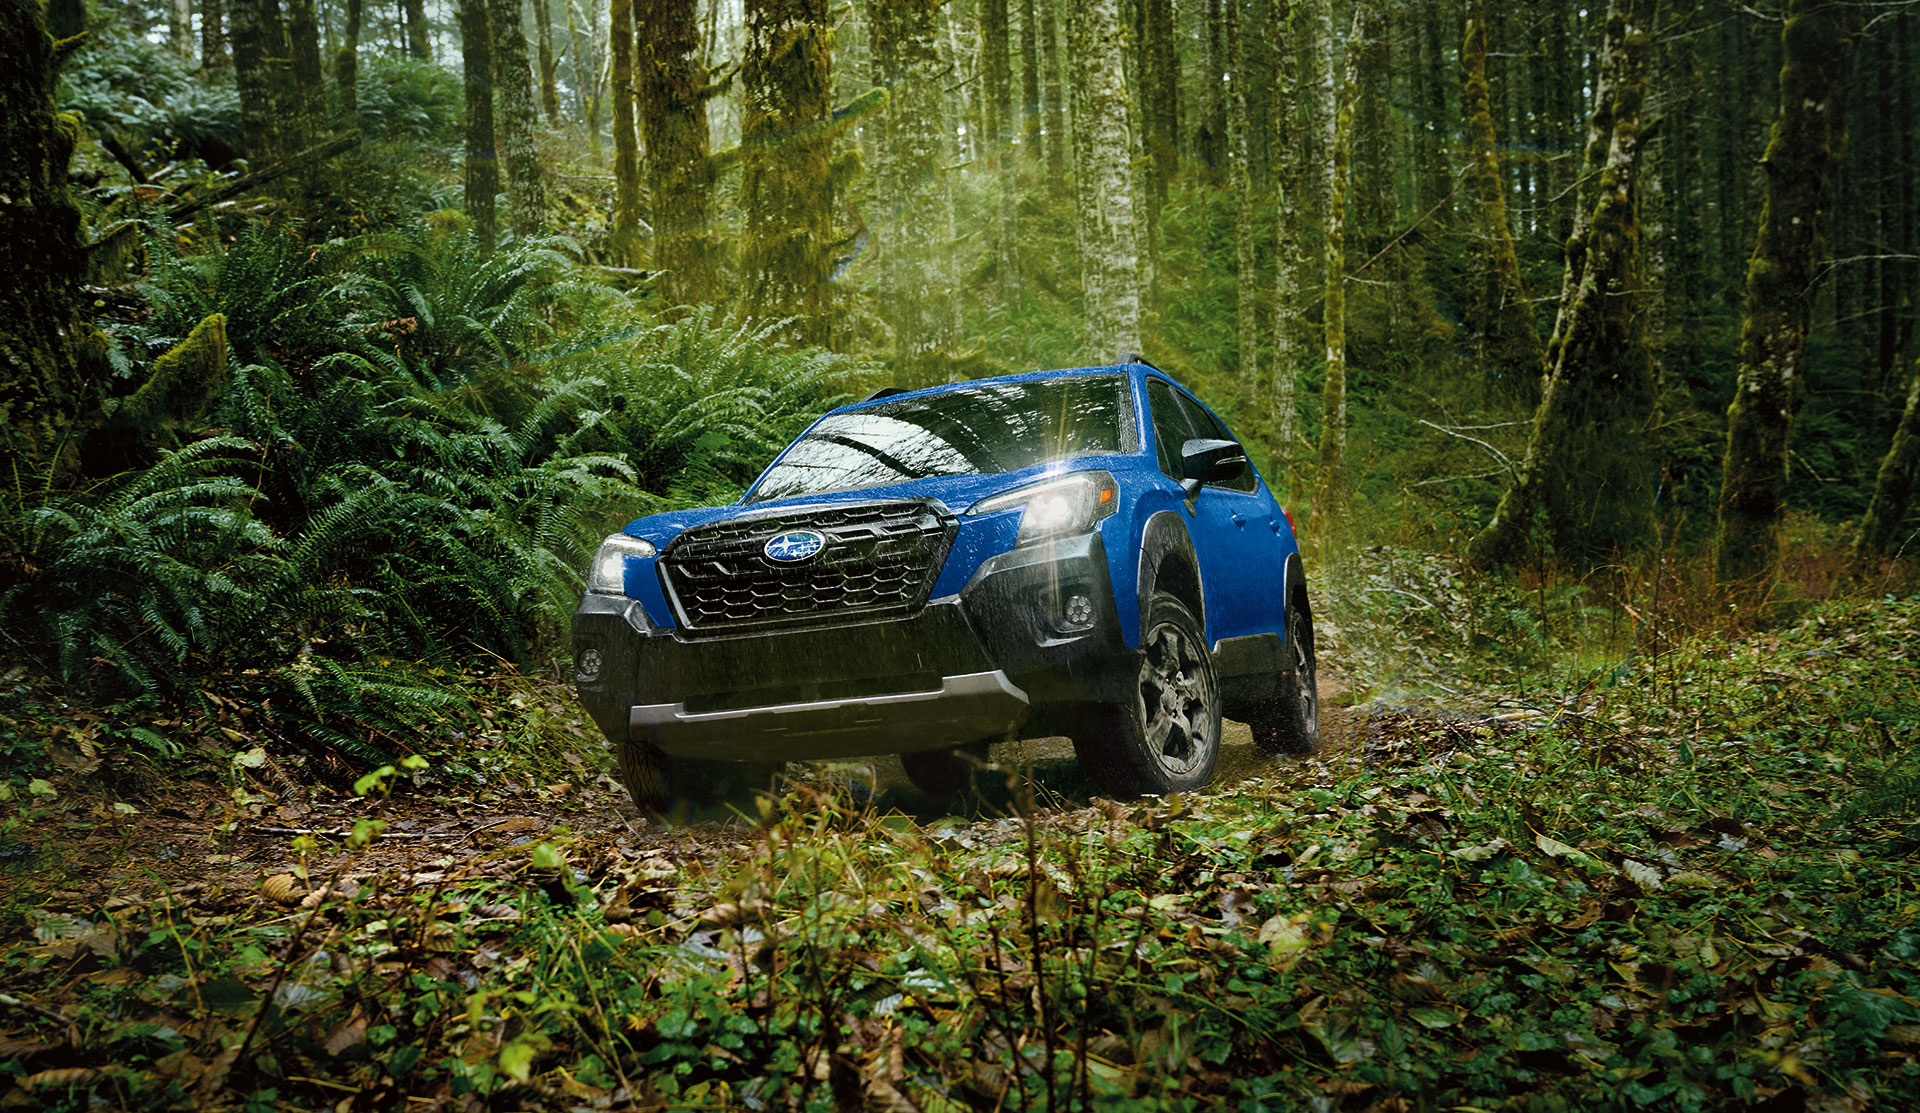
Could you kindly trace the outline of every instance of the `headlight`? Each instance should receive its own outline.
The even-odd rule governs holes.
[[[656,555],[656,547],[650,542],[622,533],[617,533],[604,540],[593,559],[587,588],[590,593],[617,596],[624,595],[625,557],[647,558]]]
[[[970,507],[967,513],[971,516],[1025,506],[1016,543],[1021,545],[1052,536],[1084,532],[1118,509],[1117,484],[1105,471],[1081,471],[1067,474],[984,499]]]

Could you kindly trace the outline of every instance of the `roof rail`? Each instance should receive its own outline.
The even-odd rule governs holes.
[[[1124,364],[1137,363],[1157,370],[1161,370],[1141,353],[1132,351],[1121,352],[1119,363]]]
[[[861,401],[865,402],[877,400],[906,392],[908,388],[893,386],[878,388]]]

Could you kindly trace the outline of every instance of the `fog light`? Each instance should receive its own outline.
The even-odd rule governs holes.
[[[1086,594],[1073,594],[1067,598],[1063,613],[1065,624],[1074,628],[1082,628],[1092,624],[1094,616],[1093,602]]]
[[[597,649],[589,648],[582,651],[576,663],[576,675],[578,680],[582,682],[593,682],[599,678],[603,665],[602,656]]]

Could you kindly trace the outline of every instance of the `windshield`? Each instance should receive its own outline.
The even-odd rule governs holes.
[[[1006,472],[1069,457],[1122,452],[1132,429],[1125,376],[1108,374],[982,385],[930,395],[905,397],[824,418],[774,466],[753,493],[753,501],[871,488],[938,476]]]

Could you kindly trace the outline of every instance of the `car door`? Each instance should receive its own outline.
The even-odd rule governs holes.
[[[1194,511],[1189,523],[1200,557],[1209,633],[1213,640],[1280,631],[1283,621],[1284,561],[1279,557],[1273,505],[1261,489],[1260,480],[1248,462],[1232,476],[1203,486],[1192,501]],[[1223,424],[1190,394],[1176,388],[1172,394],[1195,438],[1236,440]]]

